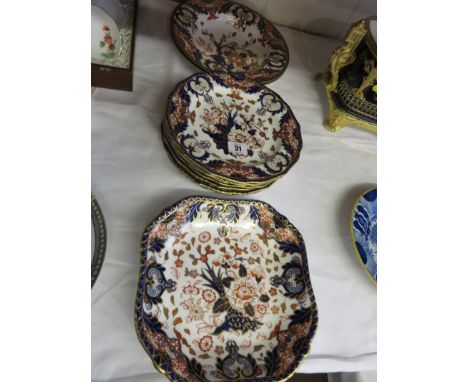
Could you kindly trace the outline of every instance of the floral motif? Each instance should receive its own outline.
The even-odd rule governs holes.
[[[228,201],[205,197],[192,197],[184,199],[164,211],[145,231],[142,238],[141,273],[137,295],[135,316],[137,330],[143,345],[159,368],[165,371],[171,380],[217,382],[229,379],[254,379],[260,382],[280,380],[287,378],[306,354],[317,324],[317,311],[307,271],[307,258],[301,236],[287,220],[265,203],[254,201]],[[304,283],[300,299],[287,290],[297,284],[299,280]],[[290,278],[288,271],[299,265],[302,272],[298,280],[295,270]],[[182,270],[177,265],[178,259],[191,266]],[[226,236],[219,235],[218,226],[227,227]],[[276,288],[274,280],[281,281]],[[206,261],[201,261],[201,256],[206,256]]]
[[[182,302],[181,306],[188,311],[187,318],[186,316],[186,321],[189,323],[193,321],[202,321],[205,315],[205,310],[201,304],[201,300],[200,299],[196,300],[192,299],[190,299],[183,302]]]
[[[109,26],[107,25],[103,25],[102,29],[104,33],[104,35],[102,39],[99,44],[100,48],[105,48],[106,50],[105,52],[101,52],[101,55],[106,58],[111,58],[115,57],[116,53],[115,51],[116,47],[115,46],[116,40],[112,38],[112,37]]]
[[[218,345],[219,346],[216,346],[215,350],[214,350],[217,355],[221,355],[224,354],[224,350],[222,346]]]
[[[192,296],[194,296],[198,295],[200,291],[198,290],[200,289],[193,285],[191,285],[190,284],[182,288],[184,294]]]
[[[213,303],[216,299],[216,295],[213,291],[209,289],[205,289],[202,294],[203,299],[208,303]]]
[[[259,314],[263,315],[267,313],[267,309],[266,305],[262,304],[258,304],[257,306],[257,310]]]
[[[199,346],[202,351],[206,352],[210,350],[213,344],[212,337],[208,335],[201,338],[201,339],[198,343]]]
[[[198,238],[201,243],[205,243],[209,242],[211,238],[211,234],[209,232],[205,231],[206,232],[202,232],[199,236],[199,238]]]
[[[171,25],[172,35],[176,44],[189,59],[206,71],[226,73],[237,77],[244,76],[254,79],[259,82],[269,82],[279,77],[287,67],[289,55],[287,45],[279,32],[270,22],[254,11],[244,6],[231,1],[219,0],[213,0],[208,2],[201,0],[189,0],[178,6],[174,12]]]

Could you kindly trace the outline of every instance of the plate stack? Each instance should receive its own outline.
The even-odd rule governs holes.
[[[280,77],[286,69],[290,57],[286,42],[274,25],[252,9],[232,1],[220,0],[187,0],[175,8],[171,20],[171,34],[176,45],[184,56],[207,73],[196,73],[178,84],[168,100],[167,110],[162,125],[162,134],[166,150],[176,166],[201,185],[217,192],[229,194],[244,194],[256,192],[268,187],[285,174],[298,159],[302,144],[299,124],[288,106],[279,95],[263,85]]]
[[[204,187],[221,193],[232,194],[244,194],[256,192],[268,187],[285,174],[298,159],[302,146],[300,127],[289,106],[272,90],[251,79],[236,79],[229,75],[215,75],[204,73],[196,73],[179,83],[169,97],[166,112],[161,128],[164,145],[171,159],[180,170]]]

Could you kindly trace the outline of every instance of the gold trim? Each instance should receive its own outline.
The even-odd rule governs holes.
[[[325,122],[325,128],[329,131],[336,132],[347,126],[356,126],[372,132],[377,134],[377,125],[372,124],[349,114],[337,107],[331,94],[329,91],[326,91],[329,110],[327,118]]]
[[[362,20],[351,27],[345,39],[345,43],[333,52],[330,63],[329,72],[330,77],[326,83],[326,89],[330,92],[334,92],[337,87],[340,70],[351,63],[355,60],[355,53],[354,51],[366,34],[365,20]]]
[[[211,191],[231,195],[243,195],[255,193],[267,188],[272,184],[268,184],[257,188],[245,188],[245,190],[237,189],[233,186],[225,186],[221,184],[215,183],[203,178],[202,179],[202,175],[196,175],[186,167],[182,164],[178,162],[171,152],[169,147],[165,146],[168,145],[163,136],[163,141],[165,148],[170,160],[183,175],[194,181],[203,187]]]
[[[366,272],[366,273],[371,280],[376,287],[377,283],[372,276],[363,262],[360,255],[357,247],[355,243],[355,239],[354,235],[353,224],[354,212],[357,205],[363,196],[369,192],[377,188],[378,187],[374,187],[367,190],[360,195],[356,200],[353,205],[351,212],[350,224],[349,225],[352,243],[356,254],[362,267],[363,267]]]
[[[273,184],[276,180],[281,178],[281,176],[264,182],[256,182],[254,183],[238,181],[233,178],[227,178],[208,171],[198,163],[189,157],[186,151],[182,149],[177,141],[174,142],[167,132],[168,128],[164,121],[163,121],[161,126],[162,136],[165,142],[171,150],[172,154],[175,154],[174,158],[185,165],[190,171],[200,175],[209,181],[213,181],[224,186],[231,186],[246,189],[260,187]]]
[[[354,51],[364,38],[368,46],[372,53],[376,51],[376,44],[374,40],[375,47],[374,51],[372,46],[369,45],[369,41],[372,45],[373,40],[369,32],[369,21],[377,17],[368,17],[354,24],[348,32],[343,45],[339,47],[333,52],[329,66],[328,71],[324,77],[324,81],[329,109],[328,116],[325,122],[325,128],[332,132],[338,131],[344,127],[350,125],[357,126],[372,132],[377,133],[377,124],[365,121],[342,110],[337,106],[331,94],[336,92],[338,87],[339,72],[344,67],[354,62],[356,57]]]

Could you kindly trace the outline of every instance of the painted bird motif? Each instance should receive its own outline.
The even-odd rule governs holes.
[[[212,270],[214,269],[207,264],[207,270],[202,271],[201,277],[207,281],[207,283],[203,285],[215,290],[220,296],[214,304],[213,309],[213,313],[218,313],[227,312],[224,323],[220,326],[216,328],[212,335],[220,334],[224,331],[235,330],[240,330],[244,333],[250,330],[254,331],[263,324],[259,321],[244,317],[242,313],[232,307],[225,293],[225,287],[229,288],[233,278],[228,276],[223,278],[219,269],[217,274]]]
[[[226,155],[230,155],[228,147],[228,137],[230,132],[234,127],[237,131],[242,127],[236,122],[237,112],[233,111],[229,111],[226,115],[226,123],[224,124],[218,123],[214,124],[217,130],[213,131],[206,131],[207,134],[212,138],[215,143],[217,148],[223,151]]]

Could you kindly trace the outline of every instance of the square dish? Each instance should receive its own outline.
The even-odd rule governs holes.
[[[310,343],[317,327],[317,309],[309,275],[306,252],[302,236],[286,218],[264,202],[247,200],[228,200],[198,196],[193,196],[181,200],[165,210],[147,226],[142,235],[139,279],[135,307],[135,324],[138,337],[157,369],[173,381],[226,381],[230,380],[281,381],[290,377],[310,350]]]

